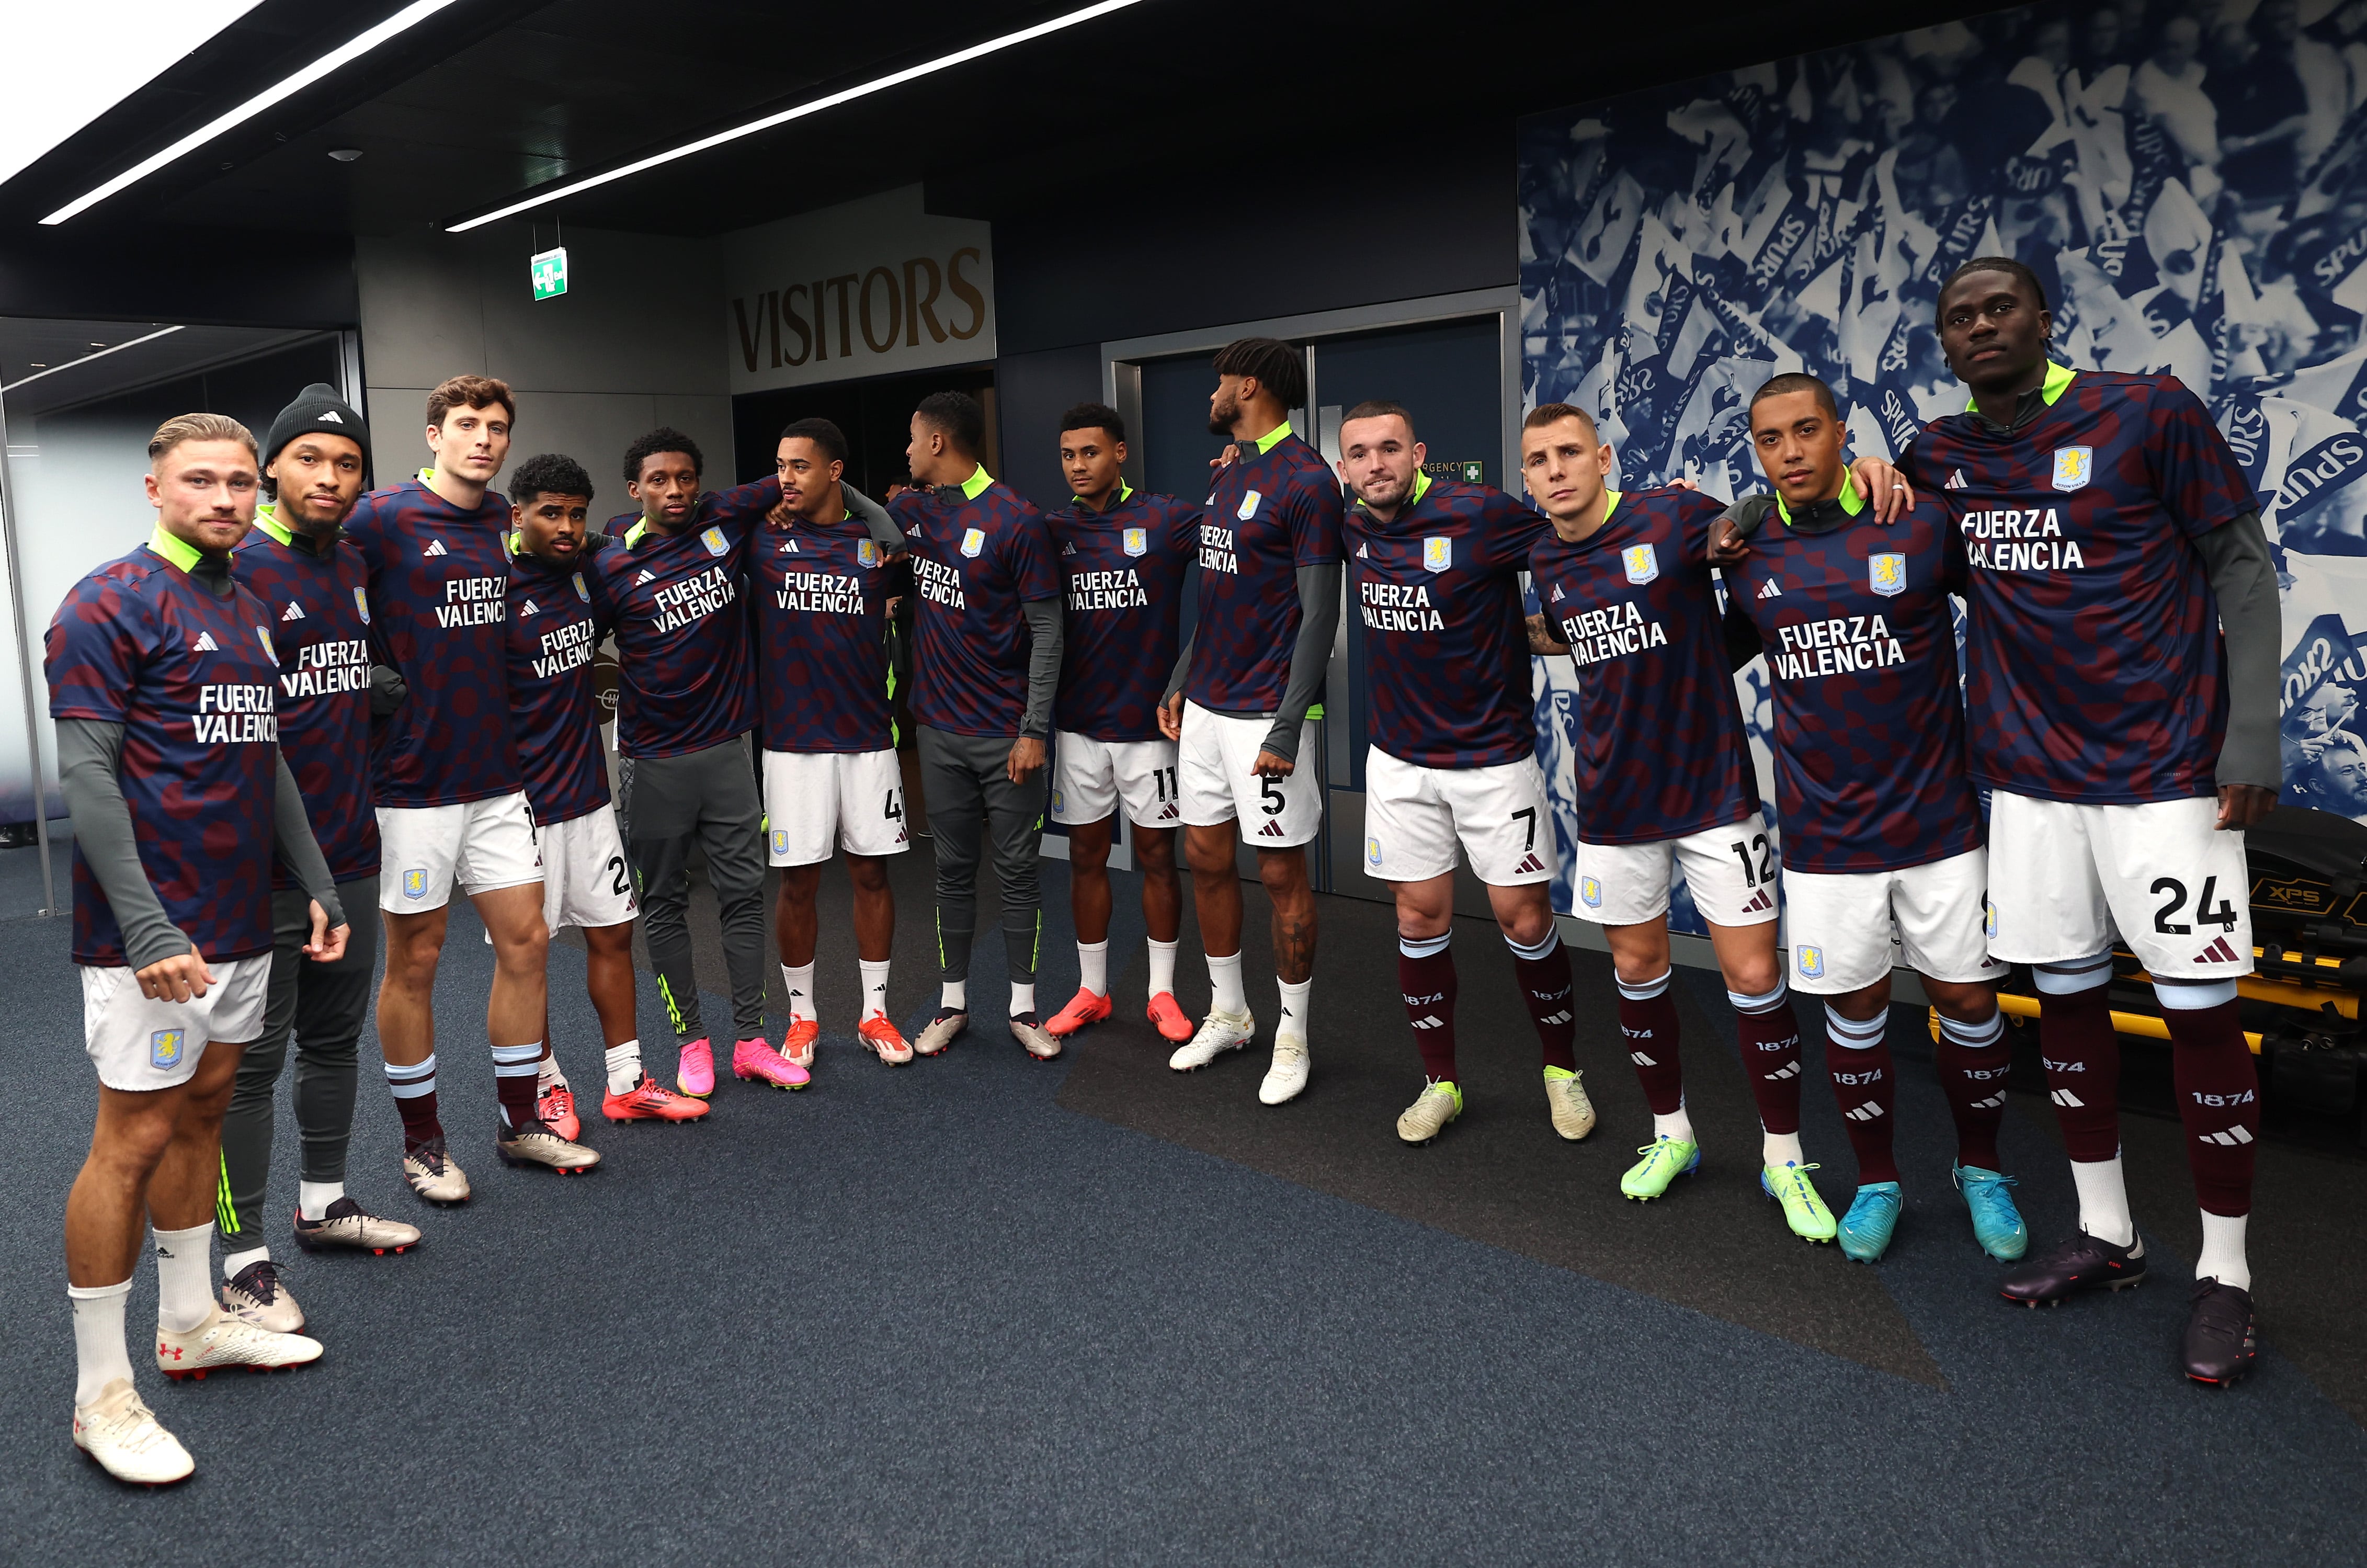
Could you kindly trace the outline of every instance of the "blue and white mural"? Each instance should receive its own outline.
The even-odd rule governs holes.
[[[1806,369],[1834,384],[1858,451],[1893,455],[1929,419],[1964,405],[1932,330],[1938,281],[1965,257],[2011,254],[2037,271],[2054,301],[2057,356],[2073,366],[2176,374],[2205,399],[2253,476],[2284,586],[2285,801],[2367,820],[2367,0],[2093,1],[2030,6],[1535,117],[1522,126],[1519,174],[1526,405],[1563,400],[1594,410],[1630,486],[1687,476],[1721,496],[1762,488],[1743,420],[1750,392],[1774,372]],[[1536,710],[1557,790],[1568,791],[1568,661],[1537,662]],[[1738,677],[1767,791],[1764,676],[1756,665]],[[1557,832],[1566,854],[1573,826],[1564,802]],[[1671,920],[1699,931],[1688,900]]]

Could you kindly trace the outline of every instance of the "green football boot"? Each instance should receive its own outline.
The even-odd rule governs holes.
[[[1645,1157],[1623,1175],[1620,1185],[1623,1194],[1631,1200],[1647,1201],[1663,1196],[1677,1176],[1695,1173],[1701,1161],[1698,1142],[1662,1136],[1637,1151]]]
[[[1836,1238],[1837,1221],[1806,1174],[1820,1167],[1814,1164],[1803,1165],[1788,1162],[1782,1167],[1762,1166],[1761,1188],[1781,1205],[1787,1225],[1794,1233],[1811,1243],[1830,1243]]]

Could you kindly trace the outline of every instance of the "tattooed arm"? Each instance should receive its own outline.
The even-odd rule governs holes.
[[[1534,654],[1546,655],[1569,653],[1569,645],[1556,639],[1547,618],[1542,612],[1524,617],[1529,649]]]

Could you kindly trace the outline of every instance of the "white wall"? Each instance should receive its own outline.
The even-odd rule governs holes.
[[[595,519],[629,510],[619,466],[627,444],[655,426],[673,425],[699,441],[713,484],[731,483],[733,444],[727,364],[716,302],[721,298],[719,244],[710,240],[675,240],[584,229],[567,231],[570,292],[538,303],[531,298],[528,258],[536,248],[530,226],[519,222],[470,233],[357,241],[363,360],[378,483],[397,483],[426,460],[425,403],[428,390],[452,374],[486,374],[510,382],[519,400],[511,463],[540,452],[561,451],[583,462],[596,484]]]

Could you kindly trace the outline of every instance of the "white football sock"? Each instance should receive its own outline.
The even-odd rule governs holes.
[[[1288,1034],[1305,1042],[1309,1037],[1309,1000],[1312,981],[1295,983],[1277,981],[1282,1014],[1276,1025],[1276,1039]]]
[[[2205,1211],[2202,1213],[2203,1246],[2195,1267],[2196,1278],[2215,1278],[2224,1285],[2249,1291],[2251,1280],[2246,1252],[2246,1236],[2248,1216],[2227,1217]]]
[[[1212,989],[1212,1010],[1236,1015],[1248,1011],[1241,972],[1241,953],[1238,952],[1227,957],[1208,956],[1206,960]]]
[[[346,1196],[343,1182],[315,1182],[300,1180],[299,1214],[309,1221],[319,1221],[325,1218],[327,1208]]]
[[[813,992],[814,962],[810,961],[804,965],[795,967],[783,963],[781,969],[792,1019],[799,1021],[817,1017]]]
[[[176,1333],[195,1329],[217,1307],[211,1286],[210,1244],[215,1227],[211,1221],[181,1230],[155,1230],[153,1235],[159,1283],[158,1319],[160,1327]]]
[[[890,966],[890,960],[859,960],[863,996],[859,1020],[885,1017]]]
[[[1014,982],[1011,986],[1010,1016],[1015,1017],[1023,1014],[1031,1014],[1036,1010],[1035,987],[1032,982],[1025,983]]]
[[[1149,995],[1172,993],[1179,942],[1161,942],[1155,939],[1148,939],[1150,976]]]
[[[605,1063],[608,1093],[621,1095],[629,1092],[640,1081],[643,1072],[638,1039],[607,1049],[605,1052]]]
[[[1778,1134],[1762,1131],[1762,1160],[1768,1167],[1780,1170],[1786,1165],[1799,1165],[1806,1163],[1798,1133]]]
[[[107,1385],[117,1379],[132,1379],[125,1332],[125,1306],[133,1282],[128,1279],[119,1284],[97,1287],[68,1287],[76,1349],[77,1377],[74,1399],[79,1405],[93,1403]]]
[[[967,1011],[967,985],[966,981],[942,983],[941,1009],[956,1011]]]
[[[2071,1170],[2078,1198],[2080,1229],[2090,1234],[2119,1246],[2132,1246],[2135,1233],[2126,1195],[2122,1159],[2117,1157],[2102,1162],[2071,1162]]]
[[[1107,965],[1109,942],[1105,939],[1098,943],[1087,944],[1081,941],[1077,945],[1081,968],[1081,985],[1097,997],[1105,997],[1108,994]]]
[[[1686,1109],[1682,1105],[1676,1112],[1666,1115],[1654,1114],[1653,1119],[1655,1136],[1683,1142],[1696,1142],[1696,1134]]]
[[[537,1069],[538,1096],[554,1088],[572,1088],[558,1062],[554,1053],[541,1059]]]
[[[226,1280],[234,1279],[239,1273],[255,1263],[267,1260],[269,1254],[268,1246],[260,1246],[225,1255],[222,1260],[222,1278]]]

